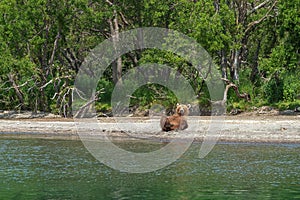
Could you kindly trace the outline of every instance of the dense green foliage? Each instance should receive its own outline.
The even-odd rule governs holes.
[[[0,110],[11,109],[54,112],[66,116],[71,116],[72,95],[74,79],[85,57],[91,49],[106,39],[118,35],[119,32],[139,27],[162,27],[176,30],[193,38],[198,42],[208,51],[220,68],[220,73],[223,77],[232,81],[238,86],[240,91],[250,94],[252,102],[246,102],[236,96],[234,92],[230,90],[228,96],[228,109],[234,108],[249,109],[254,106],[271,105],[283,109],[292,108],[300,104],[300,0],[216,0],[212,1],[200,0],[142,0],[138,1],[130,0],[113,1],[105,0],[1,0],[0,8]],[[112,64],[112,68],[105,72],[105,77],[99,81],[98,89],[102,91],[97,102],[97,108],[104,111],[110,109],[110,96],[114,88],[114,84],[120,77],[117,72],[123,74],[130,69],[144,63],[162,63],[173,67],[189,79],[191,84],[199,95],[199,102],[204,106],[209,106],[209,95],[202,77],[197,76],[194,69],[182,58],[171,53],[149,49],[141,51],[137,51],[124,55]],[[176,97],[166,89],[154,84],[150,84],[139,89],[133,94],[137,99],[132,99],[131,103],[144,107],[150,107],[157,98],[166,108],[176,102]]]

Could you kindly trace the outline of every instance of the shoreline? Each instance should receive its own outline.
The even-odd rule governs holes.
[[[97,127],[95,123],[88,124],[83,127],[77,128],[73,119],[55,118],[51,119],[47,118],[23,119],[0,119],[0,139],[50,139],[73,140],[80,140],[78,133],[79,130],[82,136],[82,132],[89,134],[97,129],[97,139],[108,137],[112,140],[118,141],[139,140],[167,142],[175,138],[184,139],[193,137],[195,142],[201,142],[206,135],[213,118],[215,117],[189,117],[188,121],[190,126],[188,129],[178,132],[161,132],[159,126],[159,117],[154,117],[153,119],[145,118],[121,118],[121,122],[117,123],[111,118],[98,118]],[[222,123],[223,127],[219,133],[210,133],[212,137],[217,138],[217,142],[235,142],[258,143],[295,143],[300,144],[300,114],[293,116],[226,116]],[[92,133],[92,137],[96,136]]]

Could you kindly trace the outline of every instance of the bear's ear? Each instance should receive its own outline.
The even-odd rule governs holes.
[[[177,103],[176,106],[179,106],[181,104]]]
[[[188,109],[192,108],[191,107],[191,104],[187,104]]]

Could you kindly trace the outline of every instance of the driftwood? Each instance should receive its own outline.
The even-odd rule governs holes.
[[[250,100],[251,102],[251,98],[249,94],[247,93],[242,93],[242,95],[239,91],[238,86],[233,83],[227,79],[223,78],[221,79],[226,83],[226,87],[224,92],[224,96],[222,102],[225,106],[225,104],[227,100],[227,96],[228,90],[232,87],[234,90],[236,94],[239,98],[242,98],[249,102]]]
[[[211,102],[215,105],[220,105],[225,106],[227,101],[227,94],[230,88],[233,88],[236,94],[239,98],[242,98],[249,102],[250,100],[251,102],[251,98],[249,94],[247,93],[242,93],[242,95],[239,91],[238,86],[227,79],[223,78],[221,79],[226,83],[226,87],[224,93],[223,100]]]
[[[236,94],[239,98],[242,98],[246,100],[246,101],[250,101],[251,100],[250,95],[246,93],[242,93],[242,95],[239,91],[238,86],[233,83],[227,79],[223,78],[221,79],[226,83],[226,87],[224,93],[223,100],[215,101],[211,101],[211,104],[214,105],[211,115],[215,116],[219,115],[223,115],[226,113],[225,109],[226,111],[227,94],[230,88],[233,88]]]

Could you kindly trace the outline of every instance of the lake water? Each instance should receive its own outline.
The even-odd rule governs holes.
[[[100,163],[86,150],[80,141],[46,140],[30,139],[24,140],[0,139],[0,199],[135,199],[296,199],[300,199],[300,144],[255,144],[225,143],[216,145],[212,152],[203,159],[198,158],[199,149],[201,144],[195,143],[190,148],[181,158],[172,164],[158,171],[142,174],[133,174],[123,173],[112,169]],[[134,142],[122,142],[120,146],[131,148],[144,148],[148,145],[140,145]]]

